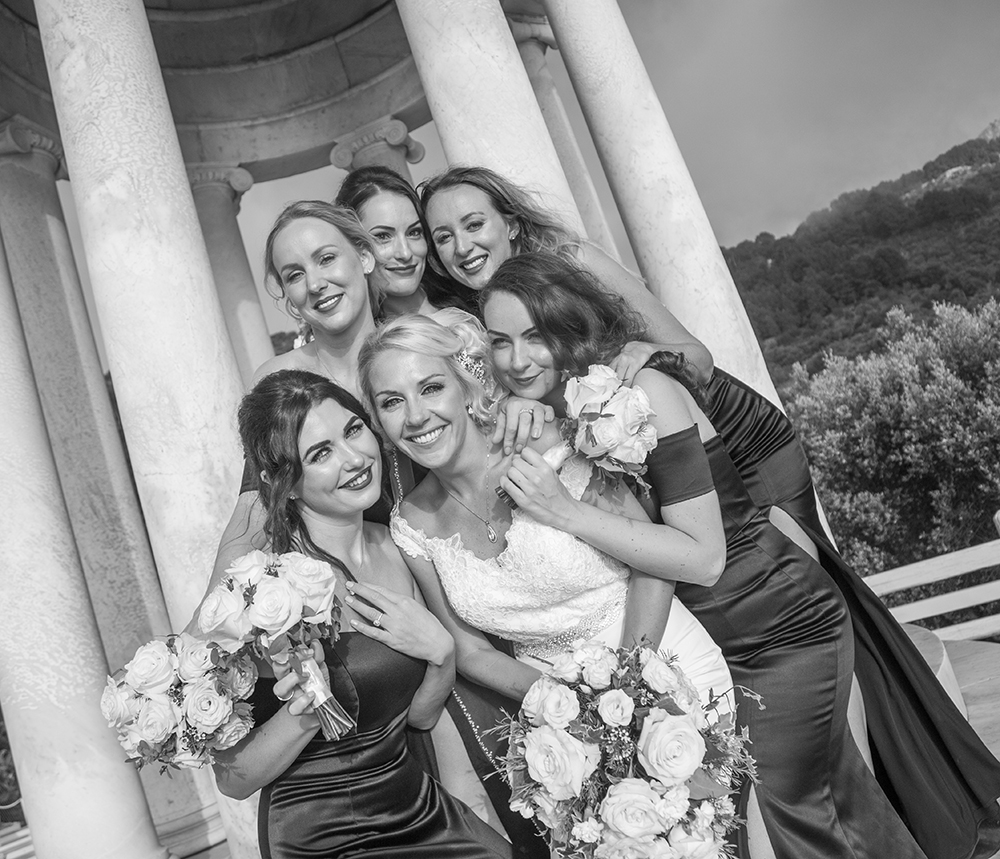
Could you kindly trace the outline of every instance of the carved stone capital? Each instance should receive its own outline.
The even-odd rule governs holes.
[[[350,170],[358,153],[369,147],[387,145],[403,152],[406,162],[417,163],[424,157],[425,151],[424,146],[410,136],[407,127],[400,119],[384,118],[356,129],[352,134],[339,140],[331,151],[330,160],[333,165],[341,169]]]
[[[0,124],[0,156],[27,154],[39,152],[50,156],[53,162],[54,179],[68,179],[63,151],[58,138],[45,128],[19,115],[15,115]]]
[[[251,188],[254,182],[253,177],[246,169],[231,165],[208,163],[187,165],[188,179],[194,193],[200,188],[211,186],[221,186],[230,194],[236,213],[240,211],[240,202],[243,194]]]

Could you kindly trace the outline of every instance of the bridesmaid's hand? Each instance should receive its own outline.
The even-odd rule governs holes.
[[[506,475],[501,477],[500,485],[518,505],[520,509],[541,523],[569,532],[571,524],[575,521],[578,502],[569,493],[560,480],[557,473],[545,460],[542,455],[527,447],[513,459]]]
[[[554,409],[535,400],[509,396],[499,406],[496,426],[492,439],[492,444],[498,444],[502,438],[504,454],[508,455],[513,451],[520,453],[530,439],[541,438],[545,423],[553,421],[555,417]]]
[[[273,691],[278,699],[287,703],[287,708],[290,715],[297,716],[308,716],[314,714],[314,701],[312,696],[304,687],[305,679],[292,670],[288,662],[271,661],[276,680]],[[325,664],[325,654],[319,641],[312,641],[313,657],[323,672],[329,685],[329,677]],[[316,726],[320,724],[317,719]]]
[[[664,349],[662,345],[654,344],[638,341],[629,341],[617,357],[611,362],[610,366],[623,381],[627,385],[631,386],[635,376],[643,367],[653,354]]]
[[[382,587],[349,581],[347,603],[367,622],[351,619],[351,626],[367,636],[384,643],[396,651],[438,666],[445,664],[454,655],[454,640],[436,617],[416,600]]]

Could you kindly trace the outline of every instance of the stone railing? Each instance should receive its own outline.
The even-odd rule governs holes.
[[[992,541],[864,578],[866,582],[879,597],[906,589],[953,578],[992,567],[1000,567],[1000,539]],[[921,599],[891,608],[892,614],[901,622],[913,622],[958,610],[986,604],[1000,599],[1000,573],[992,581],[956,589],[947,593]],[[935,634],[946,640],[983,638],[1000,634],[1000,612],[990,615],[934,629]],[[1000,534],[1000,510],[993,518]]]

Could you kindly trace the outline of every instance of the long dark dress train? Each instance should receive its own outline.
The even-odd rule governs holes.
[[[1000,793],[1000,766],[944,690],[917,649],[884,604],[833,548],[822,529],[804,451],[788,418],[757,391],[718,369],[707,387],[712,401],[706,411],[723,440],[753,500],[760,507],[779,506],[794,517],[818,546],[821,565],[836,583],[849,608],[854,634],[856,675],[864,698],[869,737],[879,782],[929,859],[965,859],[973,854],[977,841],[977,824],[985,817],[997,817],[996,799]]]
[[[678,582],[675,592],[722,648],[735,681],[763,697],[763,709],[744,699],[739,706],[738,721],[748,728],[760,780],[756,790],[765,826],[777,859],[920,859],[924,856],[865,764],[847,728],[847,708],[854,665],[853,637],[847,607],[836,586],[811,558],[770,523],[753,502],[718,435],[702,447],[696,426],[660,440],[647,460],[647,476],[662,504],[669,505],[675,496],[689,496],[697,487],[717,491],[726,533],[727,567],[712,588]]]
[[[427,775],[407,748],[404,729],[407,708],[424,675],[425,663],[401,654],[360,633],[344,633],[334,648],[326,647],[332,689],[359,725],[356,732],[339,741],[326,741],[317,734],[288,769],[261,792],[258,832],[263,859],[330,859],[359,856],[398,859],[409,857],[436,859],[496,859],[510,856],[507,844],[462,803],[452,797]],[[260,678],[251,700],[258,725],[273,715],[281,705],[272,694],[273,680]]]

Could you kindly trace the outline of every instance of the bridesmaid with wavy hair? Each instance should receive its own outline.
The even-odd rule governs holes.
[[[826,570],[769,523],[749,494],[722,441],[677,378],[684,365],[677,355],[658,353],[636,377],[658,414],[686,408],[694,418],[692,428],[662,438],[647,460],[648,476],[662,509],[674,497],[714,491],[718,497],[726,532],[727,566],[710,588],[679,580],[675,591],[721,646],[736,682],[761,695],[766,708],[741,707],[740,717],[748,728],[761,779],[756,790],[768,835],[777,857],[929,857],[943,859],[973,856],[979,840],[978,824],[996,818],[996,798],[1000,791],[1000,768],[917,654],[901,669],[895,653],[905,648],[899,639],[885,649],[867,634],[869,622],[850,591],[838,586],[845,569]],[[632,310],[586,271],[553,254],[524,254],[502,264],[481,296],[496,370],[503,384],[522,397],[536,396],[562,410],[562,373],[579,374],[612,356],[630,333],[621,326]],[[567,499],[551,469],[528,449],[512,465],[502,485],[526,512],[575,534],[593,514]],[[900,701],[866,700],[878,728],[872,732],[882,788],[864,763],[847,730],[847,704],[856,655],[853,615],[863,618],[865,645],[888,687],[906,694]],[[656,533],[661,526],[630,523],[628,530],[606,522],[599,548],[652,575],[657,572],[645,556],[667,532]]]

